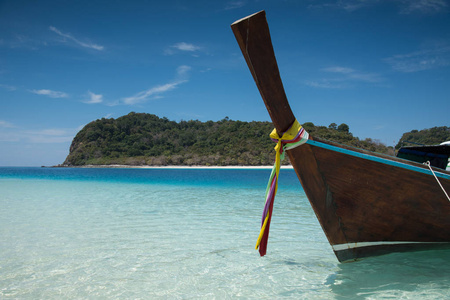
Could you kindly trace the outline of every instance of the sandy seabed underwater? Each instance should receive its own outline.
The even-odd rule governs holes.
[[[388,299],[450,299],[450,250],[390,254],[345,264],[338,263],[314,214],[293,170],[282,170],[273,214],[267,255],[261,258],[254,248],[259,233],[266,186],[270,171],[265,169],[96,169],[42,168],[0,168],[0,299],[71,299],[75,298],[142,299]]]

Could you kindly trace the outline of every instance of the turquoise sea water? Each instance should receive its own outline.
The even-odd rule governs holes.
[[[259,232],[265,189],[270,170],[160,169],[98,169],[0,168],[0,299],[282,299],[450,299],[450,251],[446,250],[387,255],[345,264],[338,263],[293,171],[282,169],[272,222],[267,255],[261,259],[254,247]]]

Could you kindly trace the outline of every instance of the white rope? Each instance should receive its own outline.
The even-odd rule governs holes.
[[[434,172],[433,169],[432,169],[429,161],[422,163],[426,165],[427,165],[430,170],[434,176],[439,185],[449,201],[450,201],[450,198],[445,190],[437,177]]]

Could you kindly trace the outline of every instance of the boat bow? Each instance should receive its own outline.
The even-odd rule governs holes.
[[[345,261],[398,251],[415,250],[431,247],[450,245],[450,205],[427,167],[417,163],[349,147],[311,137],[307,143],[299,147],[287,151],[290,160],[324,232],[339,261]],[[284,132],[295,122],[295,117],[291,109],[285,93],[274,52],[265,13],[262,11],[233,23],[231,27],[275,127],[279,134]],[[450,192],[450,172],[438,171],[443,188]]]

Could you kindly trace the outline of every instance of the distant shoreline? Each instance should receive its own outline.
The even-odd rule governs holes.
[[[176,166],[158,166],[144,165],[140,166],[126,165],[119,165],[116,164],[112,165],[92,165],[74,166],[70,166],[58,165],[52,167],[59,168],[124,168],[147,169],[272,169],[274,166],[238,166],[240,165],[232,166],[182,166],[184,165]],[[290,164],[285,166],[281,166],[281,169],[294,169]]]

